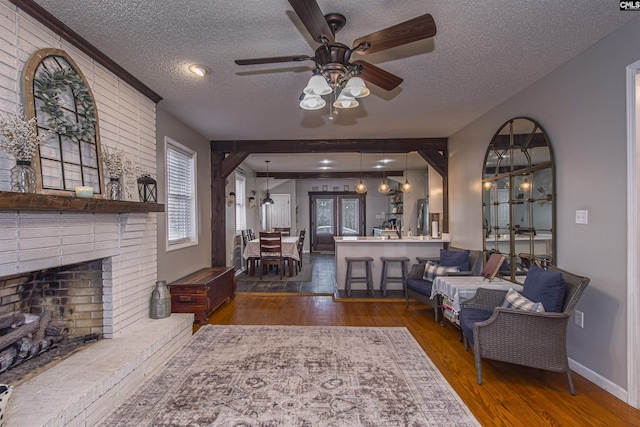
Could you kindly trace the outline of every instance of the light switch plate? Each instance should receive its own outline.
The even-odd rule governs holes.
[[[576,214],[575,221],[576,224],[584,224],[584,225],[588,224],[588,210],[576,210]]]

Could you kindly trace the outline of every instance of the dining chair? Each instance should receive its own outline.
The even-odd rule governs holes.
[[[302,271],[302,258],[304,242],[306,233],[306,229],[302,229],[299,234],[299,238],[297,244],[297,248],[299,256],[299,261],[297,261],[297,267],[298,271]]]
[[[283,237],[288,236],[290,236],[290,227],[274,227],[273,230],[275,232],[279,232],[281,233]]]
[[[252,256],[246,259],[247,264],[247,268],[246,268],[244,273],[252,276],[255,274],[255,270],[258,265],[259,257]],[[250,236],[250,230],[248,229],[246,230],[241,230],[241,234],[243,246],[242,245],[243,252],[251,239]]]
[[[246,230],[248,234],[249,240],[255,240],[256,238],[256,237],[255,233],[253,229],[248,229]]]
[[[282,255],[282,236],[280,232],[259,232],[260,248],[260,279],[262,280],[267,265],[272,265],[276,266],[280,276],[281,281],[282,280],[285,261]]]

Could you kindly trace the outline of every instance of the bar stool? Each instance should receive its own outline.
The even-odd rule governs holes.
[[[400,282],[404,284],[407,274],[408,264],[411,260],[407,257],[381,257],[382,265],[382,269],[380,286],[383,296],[387,296],[387,282]],[[395,262],[400,263],[401,271],[401,276],[388,276],[388,268],[389,264]]]
[[[437,262],[439,261],[439,257],[425,257],[417,256],[416,259],[417,260],[419,264],[424,264],[428,261]]]
[[[367,285],[367,291],[373,296],[374,288],[372,276],[372,266],[373,258],[369,257],[345,257],[347,264],[345,287],[347,294],[347,296],[351,296],[351,282],[365,282]],[[352,265],[356,262],[365,262],[365,276],[352,276]]]

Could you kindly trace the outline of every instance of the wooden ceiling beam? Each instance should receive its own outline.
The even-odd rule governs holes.
[[[402,138],[400,139],[347,139],[325,140],[249,140],[227,141],[211,141],[212,151],[227,153],[237,152],[260,153],[323,153],[356,152],[402,153],[423,150],[447,150],[448,138]]]
[[[435,171],[443,177],[448,177],[448,150],[435,150],[425,149],[423,150],[418,150],[418,154],[431,166],[433,167]]]
[[[362,175],[362,178],[379,178],[403,175],[403,171],[381,171],[353,172],[344,171],[344,172],[269,172],[269,178],[278,179],[343,179],[350,178],[359,179]],[[266,172],[256,172],[256,178],[266,178],[267,176]]]
[[[222,176],[226,178],[251,154],[247,152],[233,152],[226,156],[222,162]]]

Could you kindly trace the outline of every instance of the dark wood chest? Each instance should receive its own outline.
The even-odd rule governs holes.
[[[195,322],[201,324],[206,324],[209,315],[224,302],[231,299],[235,296],[236,285],[235,272],[233,267],[211,267],[202,269],[176,281],[168,285],[171,295],[171,311],[177,313],[195,313]]]

